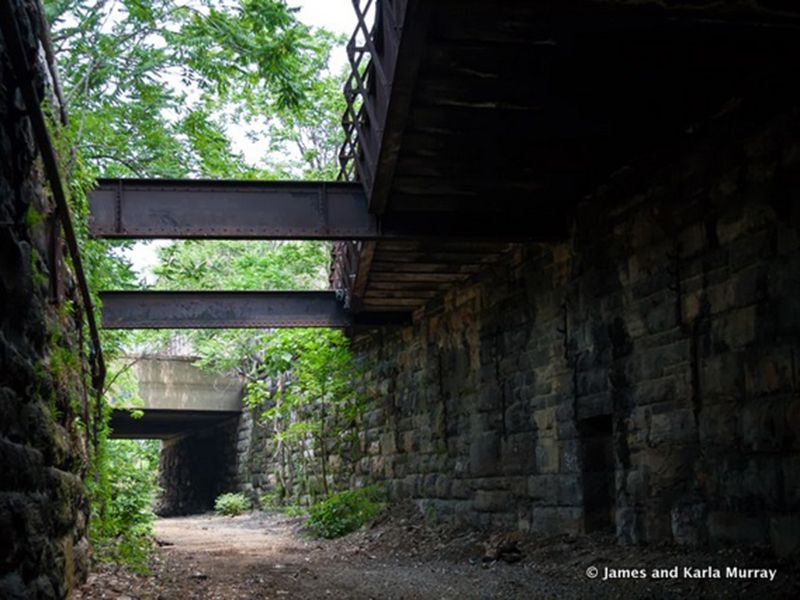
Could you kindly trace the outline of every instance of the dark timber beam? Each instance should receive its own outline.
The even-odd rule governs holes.
[[[391,76],[390,94],[383,118],[382,128],[383,134],[379,143],[379,149],[376,165],[372,167],[373,179],[370,191],[370,212],[382,215],[386,211],[394,178],[402,141],[417,81],[417,77],[422,58],[434,3],[424,0],[407,0],[406,12],[402,27],[394,35],[400,35],[394,69]],[[367,98],[367,103],[374,100]]]
[[[521,241],[543,241],[561,239],[566,235],[566,218],[560,206],[533,202],[531,211],[523,215],[475,211],[474,199],[471,211],[416,211],[391,213],[378,217],[368,212],[366,196],[360,184],[337,182],[304,182],[102,179],[89,195],[91,235],[95,237],[131,239],[316,239],[339,240],[424,239],[451,239]]]
[[[327,291],[311,292],[293,291],[241,292],[219,291],[151,291],[119,292],[101,292],[102,312],[102,326],[107,329],[170,329],[318,327],[341,328],[407,324],[411,317],[404,313],[377,313],[366,315],[352,315],[345,311],[334,292]]]

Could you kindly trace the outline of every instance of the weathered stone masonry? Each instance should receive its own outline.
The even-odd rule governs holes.
[[[517,248],[504,262],[417,315],[413,328],[356,339],[355,348],[368,370],[366,383],[374,402],[366,415],[353,483],[383,480],[394,498],[416,498],[427,514],[461,523],[550,534],[613,528],[622,542],[647,542],[771,544],[780,555],[798,548],[800,491],[798,365],[800,326],[800,192],[796,175],[800,161],[796,113],[758,129],[726,122],[677,162],[646,176],[624,171],[580,209],[568,243]],[[239,478],[245,491],[260,493],[275,485],[268,430],[244,414],[239,427]],[[333,456],[332,477],[352,472],[348,461]]]
[[[393,497],[418,499],[422,507],[455,522],[550,534],[613,527],[621,542],[647,542],[772,544],[780,554],[796,549],[800,538],[800,211],[800,120],[795,112],[759,128],[724,121],[682,157],[645,177],[625,170],[578,209],[574,231],[567,243],[521,247],[470,285],[457,289],[416,317],[414,327],[357,340],[356,349],[369,369],[366,382],[376,402],[366,418],[358,478],[385,480]]]
[[[82,480],[87,464],[85,441],[76,419],[87,408],[79,340],[80,317],[73,280],[65,267],[50,260],[48,237],[54,211],[42,188],[44,179],[37,162],[37,152],[24,104],[5,59],[6,55],[0,36],[0,241],[0,458],[0,598],[64,598],[73,582],[84,577],[88,568],[89,547],[85,534],[89,509]],[[30,64],[34,63],[37,87],[44,96],[45,69],[36,62],[38,48],[36,3],[17,2],[17,13],[25,18],[20,24]],[[54,296],[50,272],[58,271],[64,296],[61,302]]]
[[[782,556],[798,549],[800,542],[800,144],[800,115],[796,110],[766,124],[733,112],[707,127],[673,159],[654,168],[622,170],[578,208],[570,238],[562,243],[516,247],[505,260],[415,315],[413,327],[356,338],[353,346],[367,370],[365,383],[373,400],[363,422],[357,464],[332,456],[331,477],[349,476],[353,485],[383,480],[393,498],[414,498],[426,514],[461,524],[553,534],[612,529],[622,543],[674,542],[691,545],[719,544],[770,545]],[[255,495],[275,485],[269,430],[244,413],[239,428],[239,486]]]

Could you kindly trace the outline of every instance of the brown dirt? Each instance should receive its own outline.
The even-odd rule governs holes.
[[[108,565],[99,568],[84,586],[74,592],[73,600],[117,599],[178,600],[200,599],[221,600],[283,598],[423,599],[432,598],[707,598],[800,598],[800,573],[797,560],[776,561],[763,552],[726,550],[699,552],[668,546],[657,548],[637,548],[616,546],[611,536],[593,535],[576,540],[561,536],[547,538],[511,536],[522,557],[515,564],[484,560],[487,534],[438,526],[426,526],[413,507],[398,507],[371,527],[337,540],[314,540],[303,530],[302,520],[277,513],[254,513],[234,518],[206,515],[158,520],[155,530],[160,546],[152,559],[150,575],[139,575]],[[586,578],[587,567],[609,568],[720,567],[724,578],[656,580],[652,578],[605,581]],[[723,574],[726,566],[777,568],[774,582],[728,579]]]

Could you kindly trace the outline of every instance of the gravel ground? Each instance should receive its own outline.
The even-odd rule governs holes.
[[[337,540],[314,540],[304,531],[301,518],[290,518],[278,513],[253,513],[234,518],[206,515],[158,520],[155,533],[159,544],[148,575],[137,575],[113,566],[103,565],[72,595],[72,599],[163,600],[216,599],[224,600],[280,598],[426,599],[431,598],[486,599],[673,598],[800,598],[800,568],[796,559],[775,560],[765,551],[718,550],[711,552],[688,551],[677,547],[620,547],[610,535],[593,535],[580,538],[502,535],[427,526],[412,506],[397,507],[369,528]],[[746,579],[729,577],[726,568],[776,569],[773,581],[755,578],[763,572],[754,572]],[[602,580],[608,570],[634,569],[645,577]],[[668,571],[663,579],[653,579],[653,569],[676,568],[678,577]],[[698,569],[699,578],[688,578],[683,567]],[[588,578],[587,569],[597,568],[597,579]]]

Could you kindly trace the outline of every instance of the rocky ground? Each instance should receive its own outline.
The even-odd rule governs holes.
[[[765,552],[724,550],[697,552],[669,546],[644,548],[618,547],[609,534],[579,538],[503,535],[459,531],[446,526],[427,525],[412,506],[397,507],[368,528],[337,540],[315,540],[304,531],[302,518],[291,518],[279,513],[253,513],[235,518],[207,515],[159,520],[156,525],[158,546],[148,575],[139,575],[111,566],[101,566],[71,598],[75,600],[113,599],[122,600],[144,599],[153,600],[299,598],[407,599],[448,598],[544,598],[800,598],[800,567],[796,559],[775,560]],[[763,572],[750,573],[747,579],[729,577],[726,568],[777,569],[773,582],[753,578]],[[602,580],[607,570],[635,569],[640,577]],[[663,579],[653,579],[653,569],[677,568],[677,578],[667,570]],[[688,578],[683,568],[701,569],[691,573],[702,578]],[[595,567],[597,578],[586,576]]]

